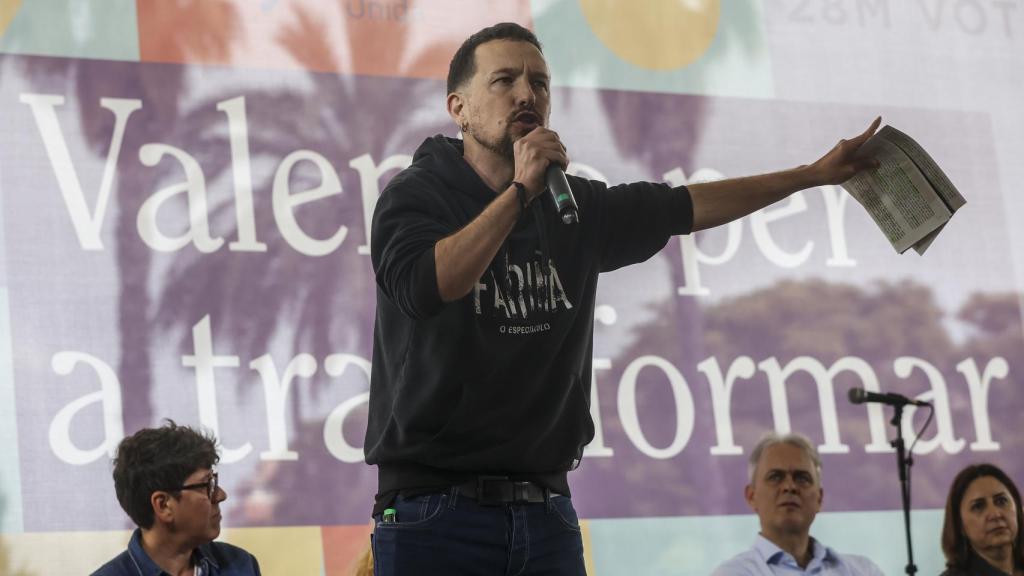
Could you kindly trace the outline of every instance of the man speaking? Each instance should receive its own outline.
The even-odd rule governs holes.
[[[557,133],[548,127],[550,100],[548,68],[536,36],[517,24],[501,23],[468,37],[452,59],[447,81],[447,111],[463,135],[461,140],[440,135],[427,139],[416,151],[412,165],[392,179],[380,196],[372,222],[372,261],[378,289],[368,426],[365,445],[366,461],[379,467],[373,543],[378,576],[417,574],[584,574],[583,545],[567,479],[594,433],[589,408],[594,306],[598,274],[651,258],[673,236],[727,223],[806,188],[842,182],[872,162],[855,156],[859,147],[876,130],[878,119],[862,134],[841,143],[812,165],[765,175],[678,187],[646,182],[607,187],[604,183],[571,176],[567,179],[577,207],[573,224],[544,198],[549,166],[565,169],[570,159]]]

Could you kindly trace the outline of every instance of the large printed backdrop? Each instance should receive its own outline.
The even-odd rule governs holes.
[[[890,573],[903,571],[902,528],[888,413],[880,407],[849,406],[844,397],[851,386],[894,391],[934,402],[935,422],[916,444],[914,474],[915,542],[922,571],[939,571],[938,526],[949,480],[966,463],[989,459],[1024,480],[1017,415],[1022,411],[1021,240],[1014,218],[1024,203],[1013,186],[1024,177],[1021,111],[1011,105],[1022,84],[1024,14],[1018,1],[870,0],[611,3],[591,1],[183,0],[50,1],[9,1],[0,6],[0,446],[0,573],[55,574],[89,571],[124,545],[128,523],[113,497],[109,459],[123,435],[166,418],[210,428],[221,438],[226,538],[256,551],[268,573],[345,574],[365,545],[376,472],[361,461],[375,292],[368,254],[368,222],[379,191],[430,134],[457,132],[444,110],[444,78],[451,53],[468,34],[495,21],[515,20],[538,32],[554,76],[552,123],[571,150],[572,172],[612,182],[643,179],[684,183],[778,169],[812,161],[841,138],[860,132],[876,114],[922,142],[969,200],[925,256],[895,255],[863,210],[838,187],[814,188],[720,229],[673,240],[650,261],[604,276],[598,296],[592,411],[598,434],[571,480],[594,574],[701,574],[749,544],[757,527],[742,499],[748,449],[766,429],[803,431],[819,444],[824,459],[825,509],[813,533],[840,550],[868,552]],[[926,414],[910,410],[904,433],[914,439]]]

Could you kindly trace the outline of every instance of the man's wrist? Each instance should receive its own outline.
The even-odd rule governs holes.
[[[811,165],[802,165],[792,169],[793,176],[796,190],[803,190],[819,186],[826,183],[825,178],[815,168],[813,164]]]
[[[525,185],[523,183],[513,180],[512,185],[516,190],[516,195],[520,209],[520,213],[521,215],[525,213],[530,201]]]

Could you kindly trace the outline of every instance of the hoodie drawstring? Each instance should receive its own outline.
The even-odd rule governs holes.
[[[535,224],[538,230],[541,252],[541,265],[544,278],[550,278],[550,256],[548,235],[544,219],[543,207],[538,196],[532,207]]]
[[[539,197],[530,206],[539,239],[541,258],[541,271],[546,282],[551,278],[550,267],[550,245],[545,221],[544,208]],[[504,291],[506,298],[513,298],[512,273],[509,252],[509,242],[507,238],[502,244],[500,258],[496,258],[490,270],[496,281],[501,283],[501,287]],[[541,290],[543,285],[541,282],[534,282],[534,290]],[[520,219],[526,216],[525,212]],[[543,299],[543,295],[539,295]]]

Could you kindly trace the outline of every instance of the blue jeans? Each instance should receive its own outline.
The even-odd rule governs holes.
[[[483,506],[453,489],[447,491],[408,498],[399,497],[392,506],[396,511],[396,521],[386,523],[377,515],[372,538],[375,576],[456,576],[469,575],[492,576],[586,576],[580,525],[569,497],[552,496],[547,502]]]

